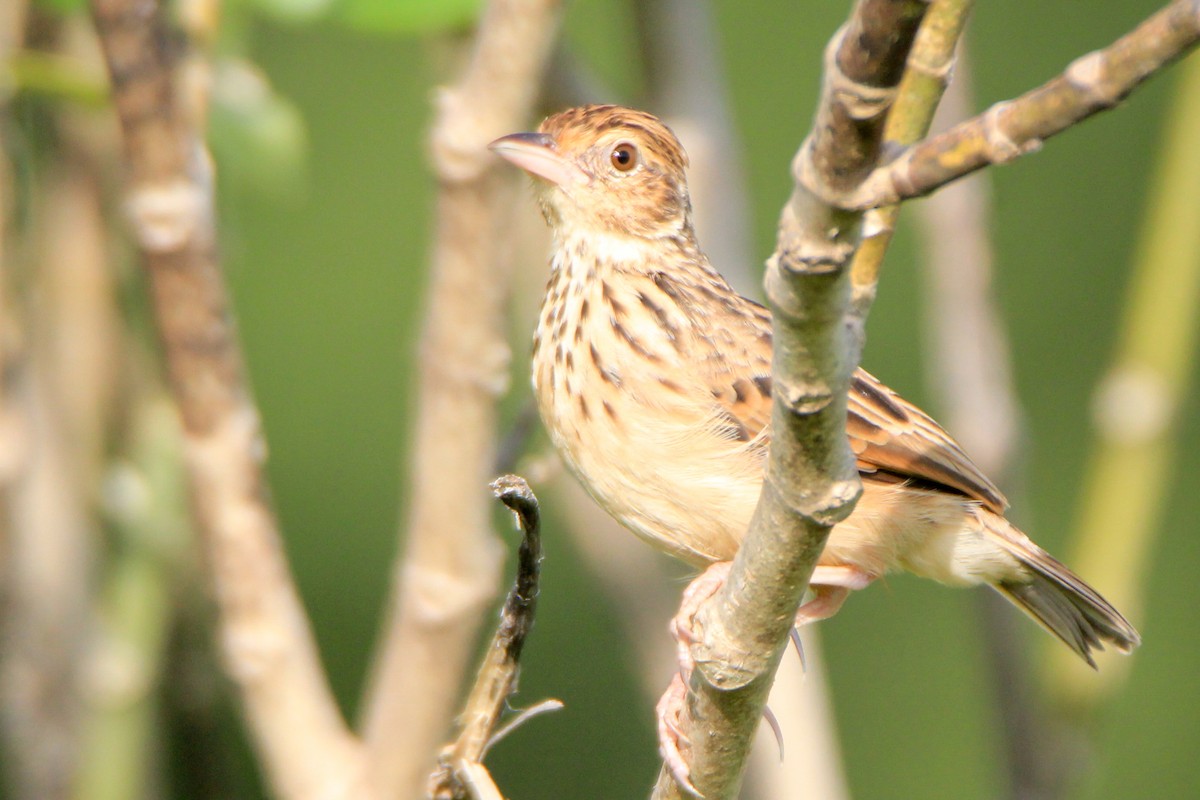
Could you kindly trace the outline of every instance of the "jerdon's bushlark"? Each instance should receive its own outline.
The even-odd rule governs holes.
[[[732,559],[749,524],[760,491],[770,433],[772,327],[767,309],[737,294],[710,264],[696,242],[685,175],[686,156],[671,130],[650,114],[618,106],[587,106],[546,118],[537,132],[508,135],[491,144],[495,152],[533,175],[541,208],[554,233],[552,272],[533,343],[533,383],[542,420],[565,461],[600,504],[622,524],[655,546],[701,568]],[[852,379],[846,428],[865,489],[853,514],[833,529],[810,582],[814,597],[798,612],[798,624],[832,616],[849,592],[899,568],[954,586],[989,584],[1094,666],[1091,651],[1108,643],[1125,652],[1139,644],[1138,633],[1104,598],[1005,519],[1006,499],[938,424],[860,368]]]

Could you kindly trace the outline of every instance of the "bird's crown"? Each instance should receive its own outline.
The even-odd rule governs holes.
[[[539,131],[552,137],[557,147],[564,155],[582,153],[601,144],[616,144],[626,138],[639,149],[642,158],[660,168],[682,175],[688,164],[687,156],[674,133],[656,117],[640,110],[614,105],[588,105],[568,109],[546,118],[539,127]]]
[[[652,114],[616,105],[591,105],[569,109],[544,119],[537,132],[513,134],[496,140],[491,146],[498,153],[542,180],[539,193],[547,220],[561,233],[585,231],[645,239],[691,236],[690,207],[684,171],[688,158],[674,133]]]

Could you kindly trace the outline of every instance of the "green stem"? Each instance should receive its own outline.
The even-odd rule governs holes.
[[[897,98],[888,118],[884,133],[885,140],[889,145],[910,146],[926,135],[949,80],[957,46],[974,0],[934,0],[916,37],[904,76],[898,88]],[[892,239],[899,213],[900,205],[891,205],[871,212],[871,228],[877,232],[865,237],[856,255],[851,269],[856,303],[869,303],[873,300],[883,258]]]
[[[74,800],[119,800],[141,797],[146,793],[157,714],[158,692],[166,634],[171,619],[171,566],[186,536],[186,502],[178,443],[179,432],[172,409],[163,400],[144,410],[135,424],[137,432],[130,463],[111,466],[108,492],[118,549],[102,590],[98,643],[92,648],[84,684],[87,709],[83,729],[80,766],[73,793]]]
[[[75,102],[90,108],[102,108],[110,101],[106,85],[81,62],[64,56],[28,50],[15,52],[0,68],[7,72],[13,91],[44,95],[54,99],[59,99]]]

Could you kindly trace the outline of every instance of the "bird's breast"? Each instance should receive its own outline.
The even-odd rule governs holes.
[[[611,515],[656,546],[697,565],[732,557],[757,500],[762,471],[761,455],[731,435],[694,360],[703,340],[694,320],[655,284],[651,275],[624,275],[610,265],[558,261],[540,315],[533,356],[533,383],[541,416],[554,443],[572,471]]]

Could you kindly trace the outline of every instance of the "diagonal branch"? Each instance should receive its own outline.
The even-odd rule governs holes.
[[[283,555],[277,521],[267,497],[263,473],[264,448],[257,411],[250,395],[216,250],[212,178],[208,156],[177,95],[162,7],[143,0],[92,0],[92,10],[111,77],[113,97],[122,128],[128,172],[127,208],[145,269],[155,319],[172,391],[183,423],[186,466],[197,523],[215,583],[220,638],[228,671],[241,691],[249,723],[271,783],[282,798],[361,796],[358,748],[344,724],[322,672],[313,638]]]
[[[985,112],[915,146],[851,191],[823,195],[828,200],[848,208],[869,209],[928,194],[941,186],[989,165],[1005,163],[1040,148],[1043,141],[1102,111],[1113,108],[1148,78],[1187,53],[1200,42],[1200,1],[1176,0],[1108,47],[1077,58],[1061,75],[1014,100],[998,103]]]
[[[861,346],[862,318],[852,318],[848,266],[857,246],[859,213],[842,211],[822,201],[816,188],[851,189],[872,172],[880,155],[884,120],[926,4],[912,1],[862,0],[827,52],[824,92],[813,130],[792,164],[797,186],[782,215],[776,254],[769,260],[766,287],[774,324],[772,443],[763,491],[750,527],[724,587],[698,613],[692,654],[696,663],[681,724],[684,741],[691,741],[691,781],[706,798],[736,797],[747,754],[796,611],[832,525],[849,515],[862,489],[845,435],[846,397]],[[654,797],[681,797],[683,790],[664,768]]]

